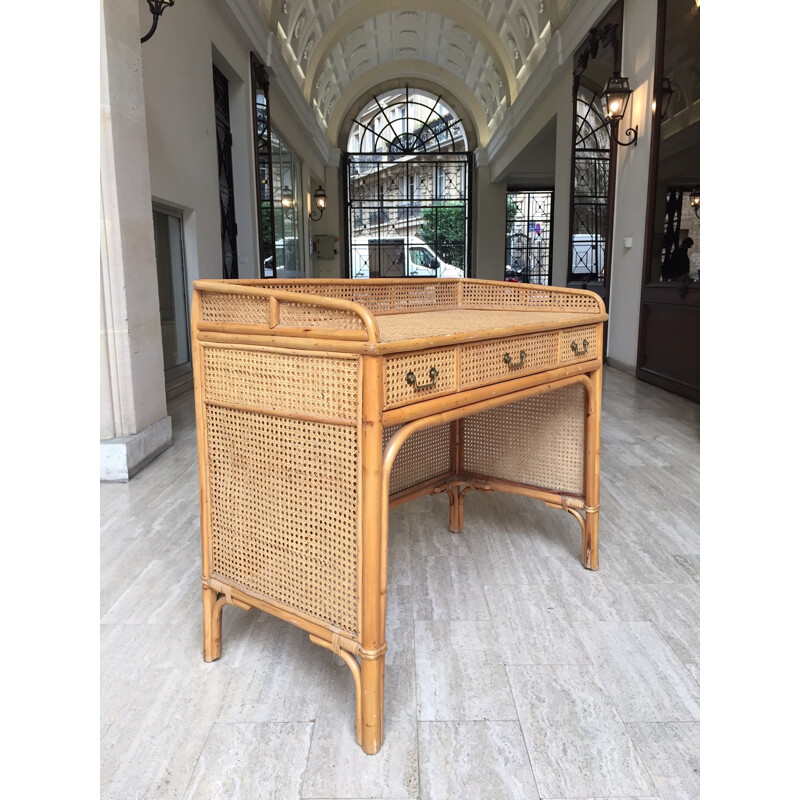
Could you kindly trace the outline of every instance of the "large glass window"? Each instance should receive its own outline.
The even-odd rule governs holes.
[[[219,69],[213,67],[213,81],[218,163],[218,175],[221,224],[222,278],[233,279],[238,278],[237,230],[234,199],[231,126],[229,103],[229,88],[228,81]]]
[[[346,155],[349,272],[352,278],[417,276],[434,277],[463,277],[469,270],[469,194],[472,157],[466,150],[466,138],[461,120],[436,96],[406,87],[374,96],[358,115],[351,130]]]
[[[266,70],[255,56],[251,56],[253,91],[253,102],[259,211],[258,217],[261,272],[262,277],[294,278],[303,276],[303,261],[300,243],[302,225],[300,187],[300,168],[298,159],[277,132],[272,129],[269,108],[269,84]]]
[[[275,205],[275,221],[276,277],[282,278],[303,277],[303,266],[300,248],[301,201],[299,196],[300,180],[299,160],[281,138],[273,130],[272,135],[272,169],[274,192],[280,186],[280,199]]]
[[[613,182],[616,160],[616,147],[612,147],[608,125],[603,112],[601,96],[609,78],[619,74],[621,63],[622,3],[617,1],[583,42],[574,55],[573,84],[574,123],[573,165],[570,230],[570,254],[568,284],[588,285],[602,297],[609,309],[610,262],[613,210]]]
[[[552,188],[539,190],[509,191],[507,195],[506,214],[506,240],[505,281],[532,283],[549,286],[551,279],[551,265],[552,243],[551,237],[553,194]]]
[[[574,155],[574,173],[570,270],[569,281],[600,281],[604,279],[605,259],[608,229],[608,199],[611,150],[608,130],[600,108],[598,93],[579,87],[576,102],[576,123]]]

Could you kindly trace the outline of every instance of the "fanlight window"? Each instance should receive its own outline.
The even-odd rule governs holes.
[[[411,91],[407,86],[404,90],[394,90],[374,97],[361,112],[353,124],[348,142],[348,153],[403,155],[444,152],[465,152],[467,147],[465,132],[461,121],[440,97],[418,90]]]

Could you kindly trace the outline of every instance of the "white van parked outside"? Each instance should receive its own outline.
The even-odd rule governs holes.
[[[447,263],[433,251],[429,245],[417,237],[405,239],[400,237],[382,239],[361,237],[351,240],[351,265],[353,278],[369,278],[371,274],[378,277],[415,277],[464,278],[464,271],[460,268]]]

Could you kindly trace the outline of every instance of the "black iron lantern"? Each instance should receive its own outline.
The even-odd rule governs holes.
[[[619,122],[624,115],[628,104],[629,98],[632,93],[628,78],[616,75],[608,79],[607,83],[601,97],[605,118],[613,122]]]
[[[314,221],[318,221],[321,217],[327,205],[327,195],[323,187],[320,185],[315,191],[313,197],[317,212],[312,212],[309,214],[309,218]]]
[[[617,129],[626,112],[630,96],[632,92],[629,84],[629,79],[617,73],[608,80],[601,96],[601,101],[604,114],[611,127],[611,137],[619,145],[624,146],[635,145],[638,138],[638,125],[634,128],[627,128],[626,133],[630,140],[626,142],[620,142],[617,136]]]
[[[700,199],[700,192],[699,188],[691,191],[689,195],[689,200],[690,206],[694,211],[696,216],[699,218]]]

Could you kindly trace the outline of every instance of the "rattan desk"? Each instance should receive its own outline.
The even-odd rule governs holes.
[[[366,753],[377,753],[382,743],[388,519],[390,507],[425,494],[448,492],[451,531],[463,529],[464,493],[474,489],[510,492],[540,499],[577,517],[582,531],[582,563],[591,570],[598,567],[599,459],[603,303],[594,292],[476,280],[378,279],[372,280],[198,281],[194,284],[192,328],[201,508],[204,656],[208,662],[221,656],[221,612],[225,604],[261,609],[307,630],[312,641],[337,653],[351,667],[356,689],[356,739]]]

